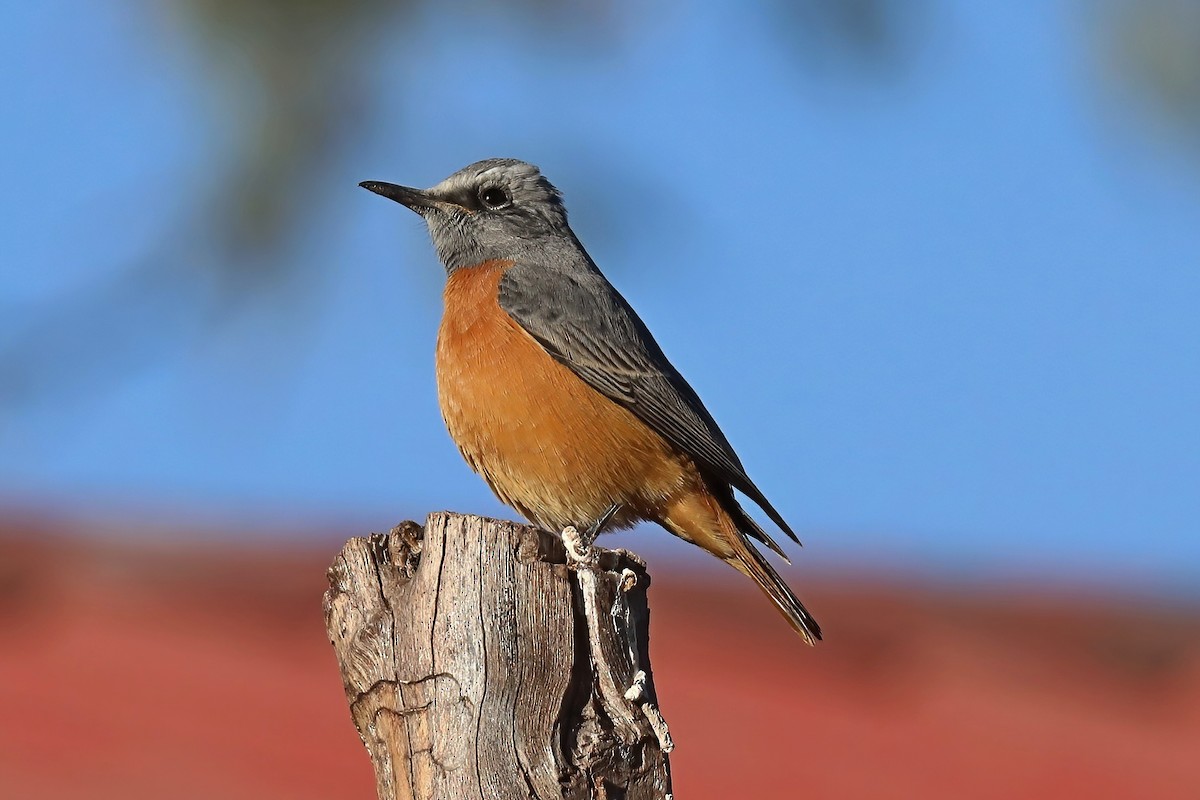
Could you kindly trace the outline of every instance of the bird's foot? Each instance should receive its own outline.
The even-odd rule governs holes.
[[[578,564],[594,566],[598,558],[597,549],[594,545],[595,540],[620,509],[622,504],[614,503],[608,508],[604,514],[585,530],[581,531],[573,526],[568,526],[562,531],[561,536],[567,551],[568,559]]]
[[[568,526],[562,531],[561,535],[566,551],[568,560],[578,565],[590,566],[594,565],[597,557],[593,544],[595,537],[590,530],[580,531],[573,526]]]

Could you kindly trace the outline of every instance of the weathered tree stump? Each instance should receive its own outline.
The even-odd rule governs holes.
[[[379,800],[533,799],[660,800],[670,797],[669,734],[657,709],[648,657],[647,575],[644,564],[629,553],[596,549],[592,564],[569,564],[560,538],[528,526],[448,513],[431,514],[424,529],[409,521],[386,534],[350,540],[331,567],[324,606],[328,631],[340,664],[351,715],[374,765]]]

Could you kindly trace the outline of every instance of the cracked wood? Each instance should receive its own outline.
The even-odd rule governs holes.
[[[601,550],[596,566],[568,567],[560,539],[529,526],[446,513],[431,514],[424,529],[407,521],[386,534],[350,540],[330,569],[324,610],[353,721],[372,761],[380,800],[520,800],[662,800],[670,797],[669,737],[658,713],[648,655],[647,575],[643,563],[627,553]],[[623,693],[636,683],[642,688],[627,698]]]

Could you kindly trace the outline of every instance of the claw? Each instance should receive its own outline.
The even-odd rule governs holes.
[[[561,535],[570,560],[578,564],[591,565],[595,562],[595,554],[592,546],[598,536],[621,508],[621,504],[614,503],[591,525],[583,532],[572,526],[564,528]]]
[[[568,526],[563,530],[561,535],[569,560],[581,565],[589,565],[594,561],[595,555],[592,546],[593,538],[589,537],[588,532],[581,532],[573,526]]]

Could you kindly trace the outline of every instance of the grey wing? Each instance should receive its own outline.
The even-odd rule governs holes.
[[[629,410],[663,438],[693,458],[702,471],[725,482],[747,495],[789,536],[798,543],[795,533],[748,477],[738,457],[693,389],[669,362],[642,321],[624,299],[592,264],[565,269],[516,263],[500,283],[499,302],[501,307],[554,357],[599,392]],[[750,533],[783,554],[747,516]]]

